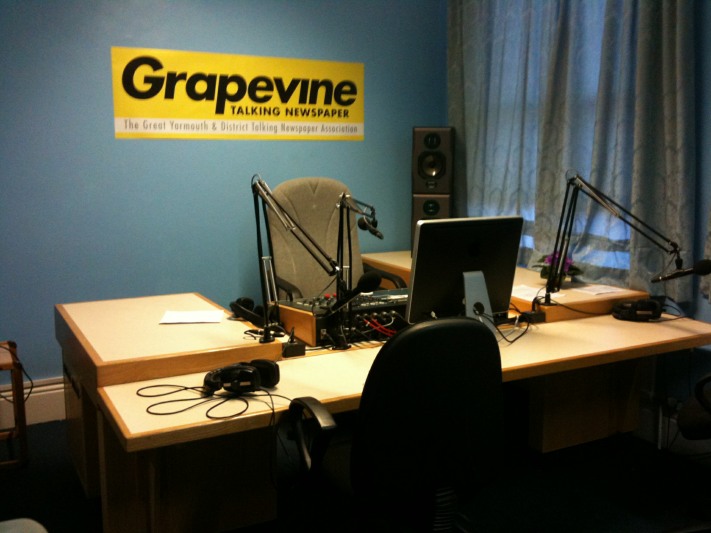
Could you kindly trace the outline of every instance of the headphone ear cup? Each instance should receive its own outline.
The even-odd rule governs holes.
[[[245,297],[241,297],[230,303],[230,307],[236,319],[242,318],[252,322],[255,326],[263,327],[264,323],[263,314],[259,312],[260,307],[254,310],[254,302],[251,298]]]
[[[261,387],[271,388],[277,385],[280,379],[280,373],[278,364],[274,361],[263,359],[257,359],[250,362],[249,364],[255,368],[256,368],[260,376]]]
[[[222,385],[220,377],[221,371],[219,369],[208,372],[204,377],[203,386],[202,390],[203,396],[212,396]]]
[[[224,389],[228,391],[239,395],[244,393],[257,391],[262,386],[260,372],[254,366],[243,364],[239,364],[234,366],[227,380],[224,384]]]
[[[641,322],[657,319],[661,317],[662,309],[661,303],[653,299],[644,299],[633,301],[625,301],[617,303],[613,308],[613,317],[622,320]]]
[[[248,297],[241,297],[237,299],[237,303],[243,308],[250,311],[254,309],[254,300]]]

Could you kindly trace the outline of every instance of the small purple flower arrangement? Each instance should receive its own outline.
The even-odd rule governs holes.
[[[583,271],[574,264],[571,257],[566,257],[563,265],[562,272],[563,277],[572,277],[583,274]],[[549,255],[542,257],[534,266],[541,268],[540,274],[541,278],[547,279],[554,258],[554,254],[549,254]]]

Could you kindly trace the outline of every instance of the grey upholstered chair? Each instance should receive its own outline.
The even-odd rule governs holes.
[[[273,189],[273,196],[279,204],[327,253],[332,259],[337,260],[338,239],[340,214],[338,203],[343,193],[351,194],[346,185],[335,179],[324,177],[304,177],[290,180],[280,184]],[[277,216],[269,210],[267,214],[272,243],[273,261],[281,298],[309,298],[336,291],[334,280],[316,261],[298,240],[286,229]],[[355,214],[351,212],[350,216],[352,264],[350,266],[352,286],[355,286],[364,272],[359,243],[358,227],[355,221]],[[402,279],[381,273],[382,276],[392,280],[396,287],[404,287],[405,283]],[[344,261],[348,261],[348,243],[344,242]]]

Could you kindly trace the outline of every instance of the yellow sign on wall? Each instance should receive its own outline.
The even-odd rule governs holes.
[[[117,138],[249,139],[292,140],[345,140],[356,141],[364,139],[364,67],[362,63],[353,63],[163,50],[112,47],[112,61],[115,134]]]

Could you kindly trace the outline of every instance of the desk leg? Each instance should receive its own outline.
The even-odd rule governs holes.
[[[69,448],[72,460],[87,497],[95,497],[99,495],[99,464],[97,438],[97,408],[82,385],[70,372],[65,363],[64,372],[64,385],[65,415],[68,431]]]
[[[272,520],[276,517],[276,490],[272,482],[271,471],[274,435],[270,429],[251,431],[206,439],[201,441],[130,453],[124,450],[109,424],[100,416],[100,450],[101,490],[104,533],[147,532],[184,533],[227,531]]]
[[[103,533],[116,533],[131,531],[136,533],[156,531],[154,514],[155,502],[155,451],[126,454],[112,430],[100,412],[98,420],[99,438],[99,466],[103,529]]]
[[[533,378],[530,382],[530,428],[529,443],[535,449],[546,452],[592,441],[616,434],[635,430],[639,423],[640,397],[640,366],[649,362],[634,360]]]

